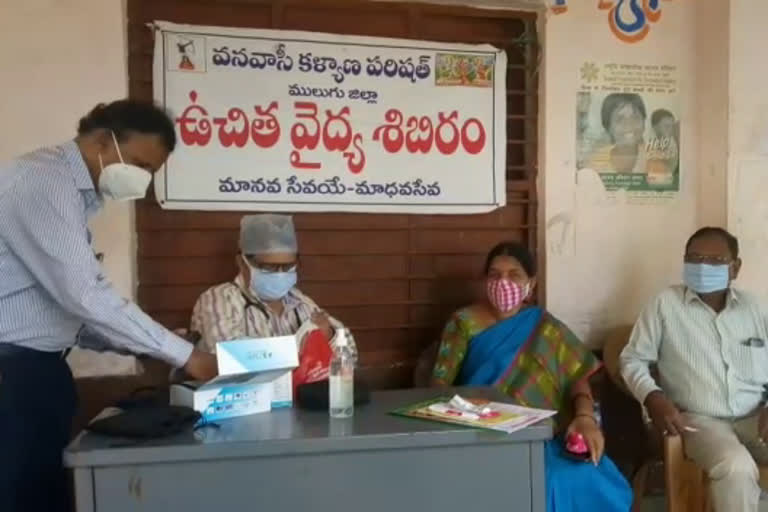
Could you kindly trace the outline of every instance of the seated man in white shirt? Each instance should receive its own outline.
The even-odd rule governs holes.
[[[240,272],[234,280],[210,288],[200,296],[194,308],[191,323],[191,330],[200,334],[198,349],[214,353],[217,342],[249,337],[269,337],[294,335],[305,322],[311,322],[323,332],[332,345],[336,330],[343,328],[342,324],[327,315],[309,298],[296,288],[298,259],[296,237],[292,218],[287,215],[262,214],[242,217],[239,241],[240,251],[236,258]]]
[[[760,494],[758,464],[768,464],[768,411],[765,407],[765,394],[768,381],[768,334],[766,310],[751,296],[730,286],[741,268],[737,239],[721,228],[703,228],[695,233],[687,242],[684,259],[684,285],[669,288],[656,297],[642,313],[621,356],[622,375],[631,392],[646,408],[655,425],[666,435],[683,435],[686,454],[708,473],[711,483],[712,501],[716,512],[757,512]],[[658,384],[652,377],[648,367],[657,364],[659,375]]]

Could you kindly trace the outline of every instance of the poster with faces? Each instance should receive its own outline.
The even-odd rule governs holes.
[[[576,140],[577,170],[591,169],[599,175],[607,192],[626,190],[629,197],[673,197],[680,189],[680,109],[677,67],[669,65],[585,62],[580,68],[579,87],[576,98]]]

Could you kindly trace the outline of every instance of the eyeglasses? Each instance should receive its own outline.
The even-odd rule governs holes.
[[[264,263],[257,261],[255,256],[249,255],[244,255],[244,258],[251,268],[259,270],[265,273],[291,272],[297,269],[297,261],[282,263]]]
[[[258,264],[252,265],[253,268],[265,273],[276,273],[291,272],[296,270],[297,264],[295,263],[289,263],[285,264]]]
[[[689,253],[684,256],[684,261],[687,263],[703,264],[718,265],[729,265],[733,263],[733,259],[729,257],[723,257],[707,255],[693,254]]]

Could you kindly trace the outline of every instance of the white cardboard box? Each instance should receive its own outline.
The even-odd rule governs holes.
[[[269,338],[236,340],[217,343],[217,359],[219,376],[205,383],[193,382],[172,385],[170,392],[171,404],[189,406],[201,413],[204,421],[213,421],[221,419],[269,411],[274,407],[290,407],[292,403],[292,370],[298,366],[298,354],[296,341],[294,336]]]

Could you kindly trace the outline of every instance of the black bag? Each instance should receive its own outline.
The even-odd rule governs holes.
[[[329,407],[329,381],[326,379],[320,381],[298,385],[296,393],[296,400],[298,407],[309,410],[323,410],[327,411]],[[370,391],[364,382],[355,378],[354,383],[354,402],[355,406],[370,403]]]
[[[87,427],[89,431],[104,435],[135,439],[151,439],[171,436],[187,430],[191,431],[202,415],[189,407],[162,405],[145,405],[124,409],[119,409],[115,414],[93,420]]]

